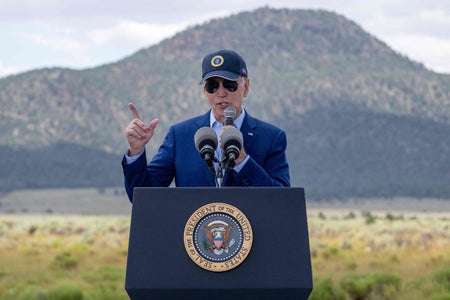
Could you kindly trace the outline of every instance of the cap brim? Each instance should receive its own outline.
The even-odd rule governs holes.
[[[201,79],[204,80],[205,80],[212,77],[218,77],[229,80],[235,81],[242,75],[235,73],[231,72],[222,70],[217,70],[219,71],[213,71],[209,73],[208,73]]]

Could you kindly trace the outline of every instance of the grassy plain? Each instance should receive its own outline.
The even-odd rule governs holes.
[[[335,296],[340,289],[350,299],[450,299],[450,213],[422,212],[380,212],[333,210],[320,210],[314,209],[309,211],[308,217],[310,236],[310,245],[314,277],[317,281],[327,279],[334,290]],[[342,282],[350,278],[360,280],[374,275],[385,278],[392,277],[398,278],[399,282],[389,286],[392,291],[376,291],[376,282],[366,288],[374,291],[365,293],[358,297],[355,292],[351,298],[349,294],[351,289]],[[444,276],[443,282],[437,277]]]
[[[324,205],[309,205],[308,215],[311,254],[315,288],[310,299],[433,299],[437,300],[450,299],[450,210],[426,210],[376,209],[370,210],[354,207],[329,208]],[[37,214],[24,203],[22,209],[0,214],[0,300],[42,299],[67,300],[106,299],[111,300],[128,298],[124,288],[124,284],[130,217],[125,206],[125,213],[120,215],[103,214],[95,215],[58,213],[57,207],[53,205],[51,212]],[[89,197],[94,200],[96,192],[106,202],[127,201],[124,196],[113,191],[88,191],[86,195],[81,194],[76,197]],[[11,199],[0,199],[4,207],[11,207]],[[26,196],[41,198],[40,192]],[[76,213],[76,205],[72,205],[71,213]],[[82,210],[88,212],[85,201]],[[25,199],[16,195],[17,199]]]
[[[124,289],[124,282],[129,229],[129,218],[125,217],[103,216],[45,216],[23,215],[2,215],[0,219],[0,299],[113,299],[128,299]]]

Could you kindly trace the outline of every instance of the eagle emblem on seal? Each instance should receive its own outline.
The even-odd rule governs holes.
[[[232,247],[235,242],[234,239],[230,239],[231,234],[233,226],[224,221],[220,220],[215,220],[205,225],[204,227],[206,234],[207,240],[206,249],[213,252],[217,255],[220,255],[224,253],[228,253],[228,250]]]

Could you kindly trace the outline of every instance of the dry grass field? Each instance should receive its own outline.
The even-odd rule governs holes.
[[[367,203],[349,203],[335,205],[320,203],[308,205],[308,220],[314,280],[314,291],[309,299],[428,299],[437,300],[450,299],[450,210],[436,202],[437,209],[432,209],[432,204],[405,209],[399,206],[368,207]],[[100,199],[94,207],[103,201],[113,203],[120,199],[127,204],[115,209],[108,207],[108,212],[87,208],[89,201],[79,200],[83,205],[78,207],[72,203],[70,213],[59,211],[57,205],[51,206],[51,211],[37,212],[38,207],[27,206],[26,202],[35,196],[34,200],[58,198],[49,191],[30,193],[25,197],[19,194],[9,195],[8,199],[0,198],[1,207],[10,213],[0,212],[0,299],[28,300],[47,299],[61,300],[80,299],[128,299],[124,286],[130,217],[129,206],[122,194],[112,191],[91,191],[76,195],[76,199],[96,199],[96,193]],[[17,204],[13,199],[22,199],[21,208],[10,209]],[[89,215],[80,211],[90,211],[97,215]],[[123,212],[119,215],[112,213]]]
[[[319,287],[318,283],[327,280],[327,287],[332,288],[335,296],[327,299],[450,299],[450,212],[422,212],[400,212],[328,210],[311,209],[308,213],[311,252],[314,276],[316,279],[315,286]],[[339,292],[345,294],[346,298],[338,298]],[[348,280],[352,281],[354,285],[348,287]]]
[[[87,216],[47,216],[25,215],[2,215],[0,219],[0,299],[124,299],[128,299],[124,289],[124,281],[129,229],[129,218],[125,217]]]

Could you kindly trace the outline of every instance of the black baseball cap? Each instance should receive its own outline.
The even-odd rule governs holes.
[[[202,64],[202,81],[212,77],[220,77],[226,79],[235,81],[241,76],[247,77],[248,73],[245,61],[239,54],[232,50],[220,50],[209,54],[204,57]]]

